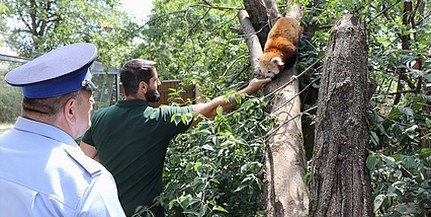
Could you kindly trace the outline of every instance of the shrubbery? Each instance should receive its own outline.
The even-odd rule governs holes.
[[[21,89],[16,87],[2,87],[0,84],[0,123],[14,123],[21,112],[21,104],[22,96]]]

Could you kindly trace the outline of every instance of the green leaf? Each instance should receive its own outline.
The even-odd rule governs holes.
[[[188,207],[189,207],[190,204],[192,200],[192,196],[189,194],[187,194],[187,195],[179,197],[177,200],[180,205],[184,210]]]
[[[174,124],[179,124],[182,120],[182,115],[180,114],[176,114],[172,116],[170,121],[176,123]]]
[[[9,9],[6,5],[1,2],[0,3],[0,14],[4,14],[8,13]]]
[[[423,148],[419,150],[418,149],[418,153],[422,158],[426,158],[431,156],[431,148]]]
[[[384,194],[379,194],[379,196],[378,194],[374,200],[374,212],[376,212],[380,207],[384,201],[386,197]]]
[[[215,149],[211,146],[207,144],[206,144],[202,146],[203,149],[211,151],[215,151]]]
[[[217,184],[220,184],[220,181],[214,178],[212,178],[211,177],[210,182]]]
[[[400,193],[399,189],[398,191],[394,186],[388,186],[388,190],[387,197],[395,197],[399,195]]]
[[[219,116],[222,116],[223,112],[223,108],[220,106],[218,106],[216,110],[216,114]]]
[[[383,155],[380,155],[381,158],[383,162],[384,162],[390,166],[394,165],[395,163],[395,159],[392,157],[386,156],[382,154]]]
[[[230,213],[228,211],[221,206],[217,205],[213,207],[214,212],[215,211],[218,211],[226,213]]]
[[[198,162],[195,162],[194,167],[194,171],[197,171],[202,164],[200,161],[196,161]]]
[[[200,206],[199,212],[199,216],[205,216],[206,213],[208,209],[208,205],[206,204],[202,205],[204,206]]]
[[[233,192],[237,192],[241,191],[245,188],[249,186],[247,185],[241,185],[237,187]]]
[[[396,120],[400,118],[402,114],[402,113],[399,108],[396,107],[392,108],[392,109],[389,114],[389,118],[392,119]]]
[[[367,158],[366,161],[367,169],[368,167],[369,171],[374,171],[376,167],[378,160],[378,159],[375,153],[371,153]]]
[[[402,155],[401,156],[401,160],[404,165],[407,169],[416,169],[418,168],[418,164],[417,164],[414,156]]]
[[[380,141],[376,133],[377,132],[371,131],[370,134],[370,138],[372,142],[375,146],[379,146],[380,145]]]

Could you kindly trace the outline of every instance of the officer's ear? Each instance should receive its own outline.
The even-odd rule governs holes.
[[[78,103],[76,98],[71,98],[67,100],[63,108],[63,114],[65,119],[70,123],[76,122],[77,118],[76,116],[78,108]]]

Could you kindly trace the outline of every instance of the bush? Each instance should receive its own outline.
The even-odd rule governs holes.
[[[243,103],[242,107],[229,114],[221,115],[222,111],[212,120],[205,120],[186,133],[178,136],[168,150],[164,174],[165,188],[162,194],[158,199],[166,208],[169,216],[264,216],[263,178],[265,170],[264,165],[264,139],[268,129],[264,126],[269,126],[273,120],[265,111],[266,103],[261,99],[254,98]]]
[[[430,163],[431,149],[425,148],[419,151],[415,154],[409,155],[397,154],[389,156],[379,153],[372,152],[367,159],[367,165],[372,173],[373,186],[374,192],[373,191],[374,211],[377,216],[429,216],[431,205],[431,191],[430,180],[431,170]]]
[[[21,106],[22,96],[21,89],[16,87],[5,87],[0,85],[0,122],[3,123],[14,123],[19,115],[21,114]]]

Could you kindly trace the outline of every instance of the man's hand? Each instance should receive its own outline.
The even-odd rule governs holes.
[[[253,78],[248,85],[244,90],[244,92],[250,95],[255,93],[256,92],[260,89],[262,88],[268,83],[272,81],[272,79],[270,78],[261,79]]]

